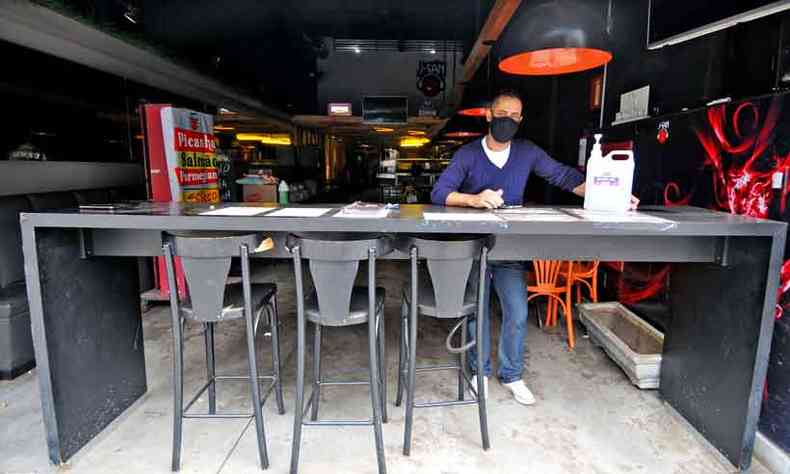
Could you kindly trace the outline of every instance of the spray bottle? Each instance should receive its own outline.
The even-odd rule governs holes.
[[[629,210],[632,190],[634,167],[633,151],[623,151],[615,150],[603,157],[600,141],[602,134],[594,134],[595,141],[587,166],[584,207],[588,210],[623,213]]]

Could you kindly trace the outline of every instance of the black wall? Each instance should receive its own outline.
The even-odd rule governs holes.
[[[776,15],[744,24],[683,43],[652,51],[646,50],[647,32],[646,27],[648,0],[614,0],[613,5],[613,19],[611,36],[614,58],[609,67],[605,120],[606,125],[612,122],[619,107],[619,94],[647,85],[651,85],[651,115],[679,112],[684,108],[694,108],[714,99],[730,96],[734,100],[772,92],[777,85],[777,70],[780,66],[780,32],[783,22],[787,25],[790,14]]]
[[[735,100],[775,92],[790,85],[790,81],[781,82],[783,74],[790,71],[790,13],[768,17],[676,45],[652,51],[646,49],[648,0],[613,0],[610,30],[610,44],[614,58],[608,65],[603,122],[606,141],[607,128],[615,118],[621,94],[647,85],[651,87],[650,111],[653,116],[673,113],[702,106],[712,100],[728,96]],[[554,77],[516,77],[497,72],[494,76],[493,90],[504,87],[518,89],[525,98],[526,125],[522,127],[521,136],[529,138],[545,148],[555,158],[569,165],[576,165],[579,139],[599,128],[600,110],[590,110],[590,83],[593,77],[603,72],[601,68],[596,70]],[[528,193],[532,199],[549,203],[574,203],[573,197],[546,186],[538,180],[531,180]],[[622,138],[613,133],[610,139]]]
[[[790,72],[790,13],[768,17],[676,45],[653,51],[646,50],[648,0],[613,0],[610,30],[610,44],[614,57],[608,66],[604,114],[604,129],[611,125],[619,108],[619,94],[647,85],[651,87],[650,109],[653,116],[674,113],[702,106],[712,100],[728,96],[735,100],[775,92],[778,88],[790,86],[790,80],[783,83],[779,80],[785,71]],[[521,92],[525,99],[526,124],[520,133],[546,148],[555,158],[569,164],[576,164],[579,137],[599,127],[600,113],[589,108],[591,78],[604,69],[554,77],[520,77],[503,74],[495,69],[492,89],[513,88]],[[552,84],[556,81],[557,93],[552,95]],[[607,3],[595,0],[603,9]],[[479,80],[486,78],[480,71]],[[494,65],[501,58],[494,57]]]
[[[0,160],[6,159],[8,152],[29,141],[45,153],[50,161],[93,161],[116,162],[141,161],[143,141],[139,139],[140,131],[137,107],[140,102],[167,103],[213,113],[213,109],[191,100],[128,81],[123,78],[102,72],[46,54],[0,40],[0,56],[4,62],[0,79],[0,102],[2,109],[0,116]]]

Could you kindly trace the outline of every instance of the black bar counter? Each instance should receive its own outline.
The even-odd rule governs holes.
[[[350,232],[392,234],[493,234],[497,239],[489,257],[494,260],[558,259],[672,262],[671,287],[672,320],[665,336],[660,396],[737,467],[749,468],[765,380],[787,224],[689,207],[645,207],[644,213],[664,220],[657,222],[596,222],[580,219],[573,222],[534,222],[451,220],[425,220],[423,212],[488,215],[490,211],[403,204],[386,218],[336,218],[337,209],[319,217],[204,216],[207,205],[143,203],[137,208],[108,212],[63,211],[21,214],[27,286],[43,411],[50,459],[55,464],[63,463],[147,391],[137,270],[134,257],[161,255],[162,233],[169,230],[261,231],[274,237],[275,249],[261,255],[265,258],[289,258],[283,244],[287,234],[295,232]],[[406,255],[394,252],[382,258],[407,259]]]

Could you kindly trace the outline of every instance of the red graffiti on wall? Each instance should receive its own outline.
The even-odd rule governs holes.
[[[665,282],[670,270],[670,265],[665,265],[645,282],[637,287],[631,284],[627,284],[624,278],[620,278],[618,284],[618,299],[621,303],[628,304],[632,304],[655,296],[665,288]]]
[[[694,132],[705,152],[703,168],[711,170],[714,195],[713,208],[737,214],[767,219],[774,200],[778,198],[779,210],[784,214],[790,189],[790,183],[784,182],[777,196],[772,186],[774,175],[778,173],[785,177],[790,169],[790,152],[783,157],[772,150],[766,154],[773,142],[776,126],[781,110],[781,98],[774,98],[768,108],[765,119],[761,121],[760,109],[752,102],[743,102],[728,117],[726,105],[711,107],[707,112],[707,128],[696,128]],[[691,202],[693,191],[684,196],[678,183],[670,182],[664,187],[664,200],[666,205],[685,205]],[[782,268],[775,315],[778,320],[784,313],[783,297],[790,289],[790,260],[786,260]]]

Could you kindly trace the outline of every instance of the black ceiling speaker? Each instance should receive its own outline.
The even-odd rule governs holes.
[[[504,72],[519,75],[558,75],[591,69],[602,66],[613,58],[607,44],[606,23],[608,3],[601,0],[592,1],[576,0],[538,0],[523,3],[497,43],[496,53],[499,58],[498,68]]]

